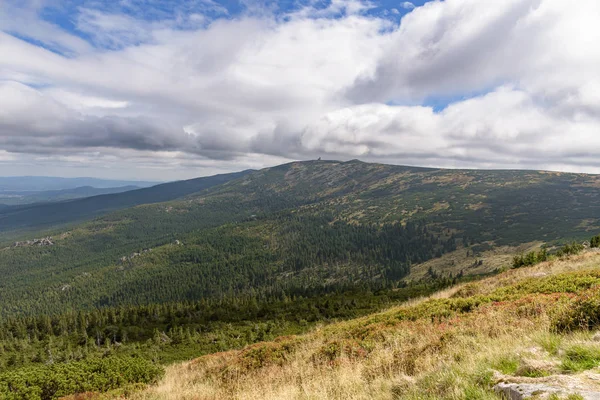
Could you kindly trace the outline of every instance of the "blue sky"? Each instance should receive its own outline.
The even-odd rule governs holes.
[[[297,1],[291,0],[273,1],[201,0],[162,1],[148,0],[119,0],[115,1],[89,0],[63,0],[41,2],[33,6],[38,9],[38,15],[42,20],[59,27],[70,34],[80,37],[96,47],[102,49],[114,49],[119,46],[112,46],[106,43],[98,42],[91,33],[81,29],[78,25],[82,10],[96,10],[106,14],[125,15],[140,20],[155,22],[183,19],[192,14],[199,14],[207,17],[200,26],[205,26],[218,19],[234,19],[249,15],[268,12],[273,13],[276,17],[283,18],[290,13],[309,6],[318,9],[326,9],[332,5],[331,1]],[[389,19],[395,24],[399,24],[403,16],[427,2],[422,0],[410,2],[384,0],[365,3],[366,9],[362,14],[366,16]],[[7,31],[14,35],[27,41],[61,54],[65,54],[64,49],[41,42],[21,32]],[[176,28],[184,30],[194,29],[199,26],[186,21],[182,21]],[[13,7],[22,8],[23,0],[4,0]],[[341,18],[345,15],[342,13],[329,16],[333,18]]]
[[[530,168],[600,173],[600,79],[596,71],[600,70],[600,1],[582,0],[574,7],[561,0],[505,0],[497,3],[478,0],[452,0],[421,2],[344,0],[271,2],[218,0],[155,1],[151,0],[0,0],[0,175],[45,175],[167,180],[268,166],[299,159],[361,159],[367,161],[451,168]]]

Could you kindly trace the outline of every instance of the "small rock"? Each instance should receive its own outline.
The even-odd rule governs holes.
[[[596,342],[600,342],[600,331],[598,332],[597,332],[592,336],[592,340]]]
[[[523,359],[519,367],[516,372],[516,376],[546,376],[558,371],[558,367],[557,362],[543,360],[527,359]]]
[[[522,400],[527,399],[535,395],[548,394],[561,394],[561,390],[542,384],[511,383],[499,383],[493,388],[496,392],[504,395],[507,400]]]
[[[549,398],[553,394],[564,396],[568,396],[570,394],[577,394],[586,400],[600,400],[600,392],[584,391],[572,391],[542,383],[511,383],[501,382],[494,386],[494,390],[498,393],[503,395],[508,400],[522,400],[529,399],[533,397],[541,399]]]
[[[586,378],[592,381],[600,381],[600,374],[592,372],[593,371],[586,371],[583,373]]]

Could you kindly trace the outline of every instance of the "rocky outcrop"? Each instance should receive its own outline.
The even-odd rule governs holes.
[[[570,395],[577,395],[586,400],[600,400],[600,387],[598,383],[600,379],[600,375],[590,372],[576,375],[556,375],[540,378],[508,377],[495,385],[494,390],[508,400],[543,399],[547,399],[554,395],[560,398],[566,398]]]
[[[13,247],[18,247],[39,246],[53,246],[54,244],[52,237],[47,237],[45,238],[22,241],[14,242]]]
[[[131,261],[135,258],[141,256],[141,255],[152,251],[151,247],[150,249],[144,249],[139,252],[135,252],[131,254],[128,256],[124,256],[119,259],[119,263],[122,264],[126,262]]]
[[[537,399],[548,399],[550,396],[555,395],[561,396],[561,398],[575,394],[579,395],[586,400],[600,400],[600,392],[578,391],[570,391],[566,389],[541,383],[537,384],[533,383],[499,383],[494,388],[496,392],[502,394],[508,400],[522,400],[534,398]]]

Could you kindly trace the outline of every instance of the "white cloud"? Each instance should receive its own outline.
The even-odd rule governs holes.
[[[17,7],[11,2],[4,0],[0,0],[0,31],[4,31],[37,41],[54,50],[62,52],[70,55],[84,53],[91,50],[91,46],[84,40],[61,29],[60,27],[42,20],[38,16],[39,6],[35,2],[23,1],[24,4],[30,7]]]
[[[600,48],[599,3],[594,0],[580,0],[575,8],[558,0],[511,0],[484,3],[478,0],[450,0],[428,3],[404,16],[399,26],[364,13],[371,5],[365,2],[338,0],[325,9],[304,8],[283,18],[264,11],[208,23],[202,16],[190,17],[198,22],[196,29],[178,29],[182,21],[170,20],[148,22],[92,9],[80,9],[78,27],[94,36],[94,43],[114,49],[95,49],[65,32],[60,44],[75,53],[65,57],[1,32],[0,69],[0,151],[32,159],[44,153],[44,163],[72,164],[87,159],[97,168],[110,156],[112,165],[159,165],[160,179],[203,169],[232,171],[251,164],[255,167],[296,158],[336,157],[433,166],[554,168],[600,172],[600,78]],[[455,100],[444,111],[436,112],[425,104],[444,98]],[[5,14],[0,28],[6,31],[11,15]]]
[[[122,109],[129,106],[129,102],[94,96],[89,96],[81,93],[71,92],[67,90],[58,88],[52,88],[44,90],[44,94],[49,96],[53,99],[65,106],[73,110],[88,114],[93,113],[95,109],[102,114],[111,109]]]
[[[410,2],[406,1],[408,2],[403,2],[401,5],[402,8],[409,10],[411,10],[415,8],[415,5],[411,2]]]

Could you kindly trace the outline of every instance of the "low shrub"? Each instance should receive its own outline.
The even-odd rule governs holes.
[[[559,331],[569,331],[579,329],[583,329],[590,330],[600,326],[600,287],[595,287],[584,292],[574,300],[571,306],[566,309],[559,315],[554,323],[554,327]]]
[[[249,346],[241,351],[240,356],[240,363],[242,368],[247,371],[260,368],[271,365],[282,365],[290,356],[300,342],[296,340],[293,339],[276,342],[265,342]]]
[[[155,382],[164,373],[161,368],[144,359],[135,357],[124,358],[120,357],[109,357],[105,358],[89,359],[85,361],[38,366],[25,367],[0,374],[0,398],[8,400],[52,400],[77,393],[92,392],[103,392],[125,386],[132,383],[140,383],[147,384]]]
[[[319,364],[323,362],[330,364],[336,364],[340,358],[344,357],[351,360],[366,358],[369,352],[369,347],[362,344],[354,340],[348,339],[343,339],[339,340],[335,340],[327,343],[320,347],[312,357],[313,363]]]
[[[574,293],[580,293],[600,284],[600,272],[595,271],[580,273],[567,273],[541,278],[530,278],[513,285],[497,289],[490,295],[495,299],[501,299],[508,296],[520,296],[528,294]]]

